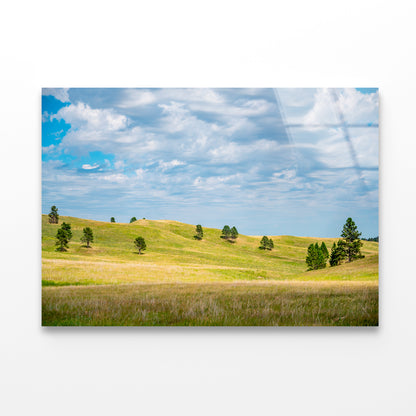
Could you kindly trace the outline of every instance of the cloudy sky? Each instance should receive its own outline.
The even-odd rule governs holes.
[[[57,205],[60,214],[107,221],[114,215],[117,222],[128,222],[131,217],[154,219],[170,219],[210,227],[222,228],[224,224],[235,225],[240,233],[254,235],[291,235],[325,237],[338,237],[347,217],[352,217],[365,237],[378,236],[378,91],[373,89],[98,89],[43,88],[42,101],[42,212],[48,214],[52,205]]]

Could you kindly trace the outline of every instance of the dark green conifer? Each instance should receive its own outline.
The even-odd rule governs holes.
[[[259,250],[260,249],[265,250],[267,249],[269,244],[269,240],[267,236],[263,236],[260,242]]]
[[[146,249],[146,245],[145,241],[143,237],[139,236],[134,241],[134,243],[137,248],[139,252],[140,255],[141,253],[141,251]]]
[[[92,242],[94,241],[93,232],[91,228],[89,227],[87,227],[83,229],[83,235],[81,238],[81,242],[85,242],[87,245],[87,247],[90,247],[90,242]]]
[[[228,240],[230,238],[231,234],[231,230],[229,226],[227,225],[226,224],[223,228],[221,238],[227,239]]]
[[[194,235],[194,238],[198,240],[201,240],[203,237],[203,230],[201,225],[199,224],[197,225],[196,226],[196,235]]]
[[[239,234],[235,226],[233,226],[230,231],[230,235],[232,239],[236,239],[237,238]]]
[[[56,206],[52,206],[51,208],[51,212],[48,215],[49,219],[49,223],[56,224],[58,224],[59,219],[58,210]]]
[[[327,261],[329,257],[329,253],[327,248],[325,242],[322,242],[320,247],[325,259],[325,261]]]
[[[73,235],[71,229],[71,225],[68,223],[63,222],[61,226],[62,229],[66,232],[68,237],[68,241],[70,241],[71,240]]]
[[[359,258],[365,257],[362,255],[360,250],[363,244],[360,239],[361,234],[358,230],[357,226],[351,218],[348,218],[343,228],[341,236],[345,242],[345,248],[346,256],[349,262]]]
[[[68,248],[68,237],[67,233],[64,229],[60,228],[59,228],[57,232],[56,238],[57,240],[55,244],[57,246],[57,251],[66,251],[66,248]]]

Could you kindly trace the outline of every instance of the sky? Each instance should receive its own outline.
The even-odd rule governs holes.
[[[313,89],[234,88],[230,89],[68,88],[43,88],[42,93],[42,213],[49,214],[51,205],[57,205],[60,215],[107,221],[114,216],[117,222],[129,222],[130,218],[167,219],[210,227],[236,226],[240,233],[248,235],[288,235],[326,237],[339,237],[346,219],[352,217],[364,237],[378,236],[378,144],[379,102],[377,88]]]

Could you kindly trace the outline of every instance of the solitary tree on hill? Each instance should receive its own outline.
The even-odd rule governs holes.
[[[141,250],[145,250],[146,249],[146,245],[145,241],[143,237],[139,236],[134,241],[134,243],[137,248],[139,252],[139,254],[141,254]]]
[[[113,217],[111,217],[110,221],[111,223],[115,223],[115,218]]]
[[[63,222],[61,226],[62,229],[67,233],[68,241],[69,242],[72,238],[73,235],[71,229],[71,225],[68,223]]]
[[[51,207],[51,211],[48,215],[49,219],[49,223],[54,224],[58,224],[59,219],[58,210],[56,206],[55,205]]]
[[[94,240],[93,236],[93,232],[91,228],[89,227],[87,227],[83,229],[83,235],[81,238],[81,242],[82,242],[86,243],[88,248],[90,247],[90,242],[93,242]]]
[[[57,251],[66,251],[66,248],[68,248],[68,242],[69,242],[67,233],[64,229],[60,228],[59,228],[57,232],[56,238],[57,240],[55,244],[57,246]]]
[[[130,223],[132,223],[136,221],[137,221],[136,217],[132,217],[130,220]]]
[[[263,236],[260,242],[260,244],[259,249],[266,250],[268,248],[269,244],[269,240],[267,236]]]
[[[231,230],[229,226],[227,225],[226,225],[223,227],[222,234],[221,238],[227,239],[228,240],[231,236]]]
[[[198,224],[197,226],[196,224],[196,235],[194,235],[194,238],[198,240],[201,240],[203,237],[203,231],[202,226]]]
[[[358,230],[354,222],[351,218],[348,218],[343,228],[341,236],[345,242],[345,248],[346,256],[349,262],[350,262],[358,258],[363,258],[364,256],[362,255],[360,250],[363,244],[360,239],[361,234]]]
[[[237,230],[235,226],[233,226],[230,231],[230,234],[231,238],[235,240],[238,236],[239,235]]]
[[[274,244],[272,239],[267,237],[268,236],[263,236],[260,242],[260,244],[259,249],[266,250],[271,250],[274,248]]]

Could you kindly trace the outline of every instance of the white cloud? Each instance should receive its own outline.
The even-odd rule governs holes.
[[[262,99],[242,99],[232,103],[225,103],[193,102],[187,103],[189,108],[193,111],[196,111],[212,113],[224,119],[230,117],[251,117],[264,115],[276,111],[275,104]]]
[[[312,108],[303,118],[302,122],[307,125],[334,124],[338,122],[337,114],[334,107],[334,102],[331,93],[328,89],[318,89],[315,94],[315,100],[314,104]]]
[[[310,125],[333,124],[341,123],[339,112],[341,112],[347,124],[361,124],[366,125],[372,123],[378,123],[378,93],[364,94],[354,89],[328,89],[325,88],[316,90],[315,94],[313,107],[303,116],[295,120],[301,124]]]
[[[65,120],[65,122],[71,124],[73,128],[84,128],[88,130],[102,131],[111,132],[121,130],[126,128],[128,124],[128,120],[126,116],[118,114],[112,110],[106,109],[93,109],[88,105],[80,102],[75,105],[74,104],[61,108],[56,115],[52,116],[51,119]]]
[[[296,177],[296,171],[293,169],[286,169],[281,171],[273,173],[273,181],[278,182],[284,182],[292,180]]]
[[[190,113],[190,112],[182,103],[174,102],[169,103],[171,104],[159,104],[159,107],[162,108],[163,113],[165,116],[162,120],[163,125],[165,130],[171,133],[174,133],[182,131],[189,127],[198,123],[198,119]],[[199,123],[200,125],[203,123]]]
[[[262,158],[267,157],[284,158],[291,157],[291,151],[284,145],[272,140],[262,139],[247,143],[229,142],[225,140],[217,147],[211,148],[208,153],[210,163],[240,163],[244,161],[262,160]]]
[[[140,169],[136,169],[135,172],[138,179],[141,180],[143,179],[146,171],[145,169],[139,168]]]
[[[305,108],[309,108],[313,107],[316,90],[315,88],[277,88],[278,93],[281,103],[284,107]]]
[[[45,154],[50,154],[52,153],[56,150],[56,146],[52,144],[51,145],[42,147],[42,153]]]
[[[114,163],[114,166],[116,170],[119,170],[123,169],[126,165],[124,161],[120,160],[119,160]]]
[[[213,190],[217,190],[225,188],[239,188],[242,184],[243,175],[241,173],[225,176],[220,176],[202,177],[198,176],[193,182],[193,186],[208,191]]]
[[[174,159],[174,160],[167,162],[159,161],[159,168],[163,171],[167,171],[165,170],[171,169],[178,166],[185,165],[185,163],[181,161]]]
[[[159,90],[154,94],[157,94],[159,100],[166,101],[182,101],[192,105],[192,103],[205,103],[210,105],[212,104],[217,105],[226,102],[222,94],[218,92],[208,88],[171,89],[169,88],[163,89]]]
[[[359,124],[378,123],[379,115],[378,113],[379,109],[378,93],[365,94],[360,92],[355,89],[344,89],[338,94],[338,98],[341,110],[344,114],[345,119],[347,123],[357,123]]]
[[[136,89],[128,89],[124,91],[124,95],[121,100],[117,105],[118,107],[123,108],[130,108],[146,106],[146,105],[154,103],[156,101],[156,97],[154,93],[146,90]]]
[[[351,153],[351,149],[343,131],[340,127],[336,129],[329,129],[324,138],[317,141],[314,146],[318,160],[331,168],[349,168],[355,166],[354,156]],[[370,128],[349,128],[349,135],[355,156],[360,166],[370,168],[378,167],[378,129]]]
[[[100,165],[98,164],[91,165],[89,164],[83,164],[82,167],[82,169],[87,170],[97,169]]]
[[[58,100],[64,103],[69,102],[70,102],[68,92],[69,88],[43,88],[42,91],[42,95],[49,96],[53,96]]]
[[[128,179],[129,178],[125,175],[120,173],[116,173],[118,174],[114,174],[106,175],[102,176],[102,179],[109,182],[120,183],[125,183]]]

